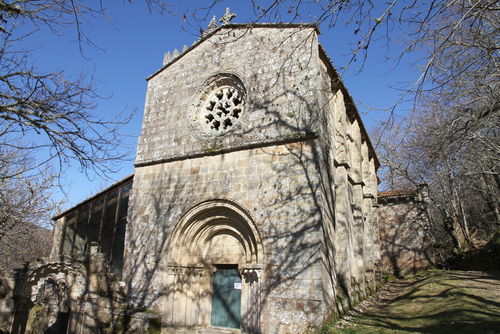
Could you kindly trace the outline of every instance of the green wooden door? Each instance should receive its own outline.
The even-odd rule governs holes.
[[[219,265],[214,277],[213,285],[212,308],[212,315],[211,322],[213,326],[227,327],[230,328],[240,328],[241,304],[241,278],[237,269],[237,266]]]

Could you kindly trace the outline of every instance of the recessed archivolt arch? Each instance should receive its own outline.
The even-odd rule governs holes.
[[[169,244],[169,253],[171,261],[177,264],[208,263],[214,262],[209,257],[210,249],[212,246],[212,242],[218,238],[224,237],[228,240],[232,240],[240,246],[242,250],[242,258],[238,260],[244,262],[239,264],[257,264],[262,262],[263,254],[261,237],[254,220],[250,213],[240,205],[230,200],[224,199],[212,199],[200,203],[193,207],[185,214],[180,218],[171,236]]]
[[[75,287],[78,285],[85,285],[87,278],[87,272],[83,263],[80,263],[76,261],[71,261],[70,256],[61,256],[61,259],[53,259],[40,263],[35,264],[35,266],[28,271],[28,273],[22,282],[17,293],[22,297],[30,297],[32,293],[32,288],[47,278],[54,278],[55,281],[60,282],[67,286],[69,288]],[[58,278],[57,276],[60,276],[64,278]]]

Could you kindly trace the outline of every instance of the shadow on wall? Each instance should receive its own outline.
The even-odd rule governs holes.
[[[258,320],[266,307],[263,303],[273,303],[272,308],[298,311],[319,312],[322,296],[322,279],[321,275],[323,230],[321,225],[322,219],[321,203],[323,182],[317,175],[321,164],[315,136],[308,135],[300,142],[286,143],[278,150],[275,146],[253,149],[248,158],[249,165],[244,172],[248,178],[254,180],[248,187],[249,201],[237,200],[248,212],[248,220],[255,225],[255,232],[245,231],[219,215],[214,215],[212,223],[227,226],[210,237],[226,234],[246,245],[245,237],[259,240],[262,255],[255,259],[256,264],[265,264],[264,268],[256,267],[252,275],[244,276],[243,284],[260,286],[260,294],[252,307],[247,307],[248,314],[243,314],[242,323],[250,333],[260,332]],[[205,183],[190,182],[200,174],[192,176],[190,162],[184,161],[176,174],[172,168],[159,188],[152,184],[149,191],[147,215],[140,215],[135,207],[129,214],[133,221],[142,221],[130,228],[128,249],[131,254],[127,279],[129,285],[131,308],[163,310],[165,299],[186,300],[187,307],[204,306],[200,301],[211,300],[211,287],[202,288],[204,283],[211,283],[212,277],[196,278],[191,275],[176,275],[174,283],[166,287],[158,283],[169,281],[171,272],[176,266],[181,268],[190,262],[179,263],[174,256],[165,252],[175,248],[171,236],[176,234],[175,223],[194,206],[207,199],[230,198],[238,197],[236,190],[240,171],[231,169],[231,163],[223,170],[224,178]],[[240,261],[235,251],[234,258],[214,260],[214,253],[208,249],[205,254],[197,249],[190,254],[180,254],[195,256],[191,263],[196,263],[201,272],[188,272],[197,275],[208,270],[208,275],[212,275],[218,264],[251,264],[251,261]],[[164,320],[173,326],[183,324],[189,326],[209,322],[201,311],[193,318],[171,314],[174,319]],[[135,180],[132,198],[140,195],[141,188],[140,181]],[[231,153],[209,157],[223,162]],[[252,161],[268,161],[267,166],[261,165],[252,166]],[[316,276],[316,286],[311,286],[311,276]],[[250,323],[244,323],[247,318],[256,319]],[[191,239],[197,239],[200,235],[193,235]],[[192,224],[185,229],[190,231]],[[254,160],[252,154],[259,156]],[[263,270],[264,276],[258,277]],[[184,288],[191,285],[194,289]],[[317,295],[310,298],[310,293]]]
[[[209,246],[205,252],[196,244],[180,254],[170,254],[177,246],[178,222],[183,221],[185,214],[202,202],[229,199],[243,208],[248,214],[248,225],[237,225],[228,222],[229,218],[207,211],[200,212],[208,231],[215,231],[211,224],[225,226],[212,234],[203,235],[205,226],[189,240],[203,239],[209,241],[224,234],[225,240],[238,240],[242,250],[247,250],[245,236],[260,239],[263,256],[255,261],[262,266],[253,268],[256,275],[249,279],[243,275],[243,284],[259,286],[260,294],[242,317],[257,319],[250,323],[242,323],[246,330],[257,334],[263,327],[265,332],[277,332],[278,328],[268,328],[279,312],[285,322],[319,326],[325,311],[322,306],[325,296],[330,295],[330,306],[334,299],[334,289],[338,287],[334,257],[335,251],[333,175],[327,144],[319,139],[326,124],[320,124],[326,116],[322,116],[317,101],[311,101],[308,92],[317,91],[316,80],[306,81],[300,88],[287,81],[286,73],[280,72],[275,81],[270,80],[267,87],[259,87],[264,91],[285,87],[283,92],[264,102],[249,101],[249,108],[270,122],[249,130],[278,138],[273,144],[244,144],[246,133],[232,134],[244,143],[242,149],[231,152],[221,152],[222,143],[216,140],[206,144],[207,156],[170,162],[162,166],[146,166],[137,168],[131,198],[127,236],[127,278],[130,307],[160,311],[171,306],[174,312],[168,312],[170,319],[164,319],[164,324],[174,326],[193,326],[210,324],[211,277],[219,264],[237,264],[244,269],[249,261],[240,261],[241,254],[234,250],[235,258],[214,260],[214,252]],[[193,220],[186,223],[185,233],[189,233],[198,226]],[[239,226],[255,226],[256,232],[244,231]],[[326,267],[329,282],[323,282],[323,272]],[[347,292],[350,287],[346,286],[340,289]],[[269,319],[259,324],[259,319]],[[347,278],[343,284],[351,284]],[[192,310],[187,313],[180,308]]]
[[[92,252],[93,242],[100,243],[102,236],[111,241],[112,248],[108,253],[103,243],[99,254],[84,254],[81,260],[62,258],[35,266],[27,272],[18,304],[19,316],[14,334],[23,333],[30,315],[39,311],[29,303],[40,305],[43,314],[36,330],[31,326],[32,334],[67,327],[70,333],[90,333],[100,329],[132,331],[128,315],[121,320],[130,326],[117,327],[122,307],[128,310],[147,310],[163,315],[162,326],[205,326],[211,323],[214,274],[225,266],[238,270],[242,285],[241,328],[251,333],[299,332],[310,326],[319,327],[326,317],[339,312],[334,306],[341,295],[352,305],[352,280],[350,268],[353,257],[348,247],[354,243],[353,219],[363,222],[362,206],[357,203],[356,218],[353,213],[342,222],[336,221],[335,167],[333,162],[336,148],[330,104],[334,88],[328,75],[320,80],[304,72],[312,58],[302,59],[298,55],[317,53],[317,44],[311,37],[304,40],[286,60],[274,79],[266,81],[266,87],[259,87],[258,72],[248,75],[256,81],[248,83],[272,98],[249,101],[248,109],[265,120],[259,127],[227,135],[242,143],[237,149],[222,152],[222,139],[206,142],[206,155],[137,167],[129,202],[125,241],[119,240],[116,222],[97,234],[90,232],[85,237],[77,226],[81,220],[97,226],[92,213],[67,222],[75,225],[60,246],[60,250],[68,249]],[[122,247],[125,242],[123,283],[108,272],[118,272],[119,259],[113,258],[113,247]],[[246,143],[245,139],[250,132],[262,134],[262,143]],[[346,238],[338,242],[337,232],[342,223]],[[290,81],[291,70],[301,74],[299,82]],[[365,247],[358,247],[361,259],[365,256]],[[222,305],[222,312],[231,313],[226,305]],[[122,293],[126,284],[126,305]],[[342,253],[342,264],[336,257]],[[147,326],[136,329],[145,332]]]
[[[115,317],[124,307],[124,288],[109,271],[107,263],[104,259],[104,254],[78,254],[74,256],[61,256],[57,258],[44,258],[25,267],[19,274],[13,297],[15,313],[11,328],[11,334],[26,333],[38,334],[45,333],[59,333],[94,332],[113,322]]]
[[[379,202],[381,206],[379,210],[379,218],[383,271],[386,273],[390,273],[398,277],[421,271],[433,265],[434,261],[430,218],[427,211],[427,203],[423,200],[419,198],[416,190],[411,193],[399,196],[385,196],[383,191],[379,197]]]

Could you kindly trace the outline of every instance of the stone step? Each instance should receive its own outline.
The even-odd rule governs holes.
[[[197,330],[196,334],[239,334],[242,332],[238,329],[234,329],[221,327],[216,327],[210,326],[204,329]]]

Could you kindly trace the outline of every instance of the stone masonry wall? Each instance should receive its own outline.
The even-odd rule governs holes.
[[[182,57],[154,76],[149,79],[142,131],[138,144],[136,161],[136,165],[188,156],[204,155],[208,152],[225,151],[243,146],[258,145],[310,135],[314,133],[318,107],[317,98],[314,93],[317,89],[317,40],[316,31],[312,28],[256,28],[250,29],[246,27],[241,29],[224,29],[184,53]],[[237,122],[226,135],[210,140],[200,140],[191,134],[189,120],[190,111],[198,102],[199,91],[210,77],[219,73],[227,73],[236,75],[245,87],[244,108]]]
[[[303,327],[312,322],[317,322],[322,320],[317,311],[323,297],[321,258],[321,245],[322,239],[318,184],[319,177],[316,159],[317,142],[312,140],[307,142],[274,146],[173,162],[159,165],[137,168],[135,176],[130,215],[131,227],[127,234],[127,242],[129,277],[134,300],[160,312],[164,309],[165,285],[169,255],[162,251],[167,248],[168,237],[177,219],[191,206],[203,200],[214,198],[228,198],[242,205],[251,212],[262,235],[264,253],[262,282],[263,304],[262,321],[266,333],[275,333],[278,323]]]
[[[16,280],[16,270],[4,270],[0,272],[0,329],[5,333],[10,333],[10,329],[12,325],[14,318],[15,309],[14,296],[14,292]]]
[[[17,270],[15,280],[15,286],[12,286],[7,299],[2,300],[2,304],[8,306],[9,316],[8,323],[2,325],[2,329],[9,334],[28,333],[34,334],[66,332],[88,334],[97,332],[108,325],[112,324],[124,306],[124,285],[120,282],[115,281],[114,277],[108,273],[108,267],[101,254],[80,254],[74,257],[62,256],[39,259],[35,262],[29,263],[22,269]]]
[[[320,69],[322,76],[321,97],[320,105],[324,106],[320,117],[322,150],[324,159],[324,167],[322,174],[326,202],[324,211],[325,251],[326,255],[325,263],[328,263],[330,275],[335,290],[334,294],[337,300],[337,311],[341,314],[358,301],[377,288],[376,268],[380,260],[380,245],[378,241],[378,227],[376,206],[377,184],[375,157],[368,144],[368,138],[362,127],[361,121],[346,90],[341,87],[336,79],[336,74],[328,57],[323,53],[321,58]]]
[[[110,274],[102,254],[74,254],[83,258],[53,258],[30,272],[24,290],[25,306],[18,308],[23,320],[16,322],[18,328],[40,316],[39,329],[56,328],[67,321],[70,333],[112,332],[131,316],[124,309],[123,289],[126,283],[126,308],[140,315],[127,330],[144,332],[152,318],[157,326],[161,316],[162,333],[195,333],[212,324],[211,316],[215,274],[219,269],[238,270],[241,280],[241,333],[300,333],[312,327],[318,328],[328,317],[341,315],[375,289],[380,252],[378,233],[376,158],[352,99],[317,41],[319,31],[315,26],[298,24],[242,26],[229,24],[203,38],[165,65],[149,79],[142,132],[138,144],[135,175],[130,196],[125,245],[123,283]],[[52,256],[56,256],[61,247],[65,217],[58,221]],[[63,292],[58,300],[49,296],[55,288]],[[393,214],[383,211],[385,218]]]
[[[380,236],[382,247],[382,257],[383,271],[398,276],[417,272],[425,269],[433,265],[432,239],[430,222],[426,209],[425,204],[415,190],[415,194],[403,196],[385,197],[378,199],[381,205],[379,209],[380,232]]]
[[[332,313],[341,313],[366,296],[366,290],[375,286],[375,267],[379,259],[378,240],[365,240],[379,234],[374,205],[376,191],[375,160],[367,145],[366,133],[345,89],[339,89],[332,65],[320,60],[316,28],[306,25],[259,27],[226,26],[192,47],[149,78],[143,127],[138,146],[133,190],[130,201],[126,248],[126,270],[130,302],[134,307],[147,308],[164,314],[163,326],[174,328],[210,325],[211,278],[216,268],[208,259],[219,258],[222,263],[237,263],[241,274],[248,269],[259,276],[243,281],[242,317],[258,316],[251,329],[242,319],[243,332],[281,333],[300,332],[311,326],[318,326]],[[181,245],[176,244],[181,229],[188,235],[195,225],[182,225],[191,213],[195,219],[213,219],[194,210],[199,203],[223,201],[241,206],[249,222],[227,227],[225,236],[180,255]],[[246,246],[240,247],[237,234],[248,225],[256,228],[247,236],[262,246],[263,258],[251,263],[243,262]],[[215,113],[229,117],[217,124]],[[216,252],[232,254],[223,258]]]

